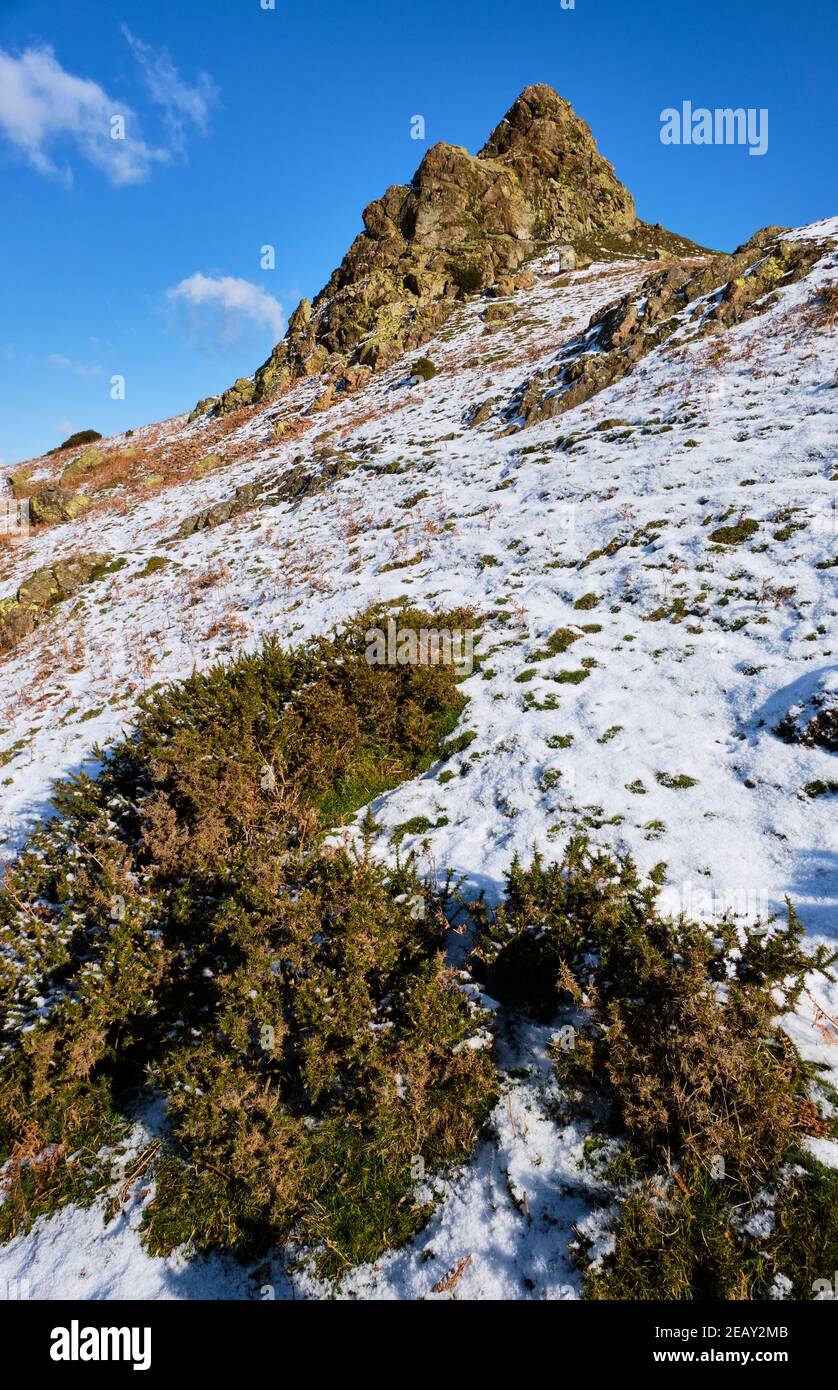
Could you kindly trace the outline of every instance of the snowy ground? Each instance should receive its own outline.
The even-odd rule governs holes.
[[[46,804],[51,780],[91,762],[91,749],[129,724],[135,695],[157,680],[182,676],[272,632],[288,640],[319,632],[374,601],[399,598],[441,610],[468,602],[487,616],[462,726],[477,733],[468,749],[442,764],[375,803],[384,854],[390,830],[420,814],[439,826],[411,842],[430,871],[448,867],[495,899],[514,853],[559,852],[573,828],[635,855],[644,870],[664,859],[671,905],[706,918],[730,905],[753,914],[778,909],[791,897],[815,940],[838,938],[838,837],[835,794],[811,797],[802,788],[836,778],[834,755],[779,740],[771,730],[788,711],[838,683],[838,568],[818,568],[838,555],[838,402],[835,331],[811,331],[805,314],[816,287],[838,277],[837,240],[829,254],[766,312],[718,338],[677,339],[645,358],[631,376],[560,418],[505,436],[500,415],[521,383],[652,267],[635,263],[596,264],[557,285],[555,261],[539,262],[535,287],[514,296],[512,317],[489,330],[471,302],[426,350],[440,374],[413,386],[403,365],[375,378],[365,391],[323,412],[302,438],[273,444],[273,422],[308,407],[319,387],[307,380],[225,442],[246,447],[241,461],[148,500],[31,536],[7,561],[2,595],[39,565],[79,549],[126,557],[127,567],[59,609],[0,666],[0,828],[7,858]],[[442,1201],[429,1227],[406,1248],[347,1276],[340,1289],[348,1297],[577,1297],[581,1284],[567,1251],[577,1225],[596,1237],[595,1186],[580,1160],[584,1132],[552,1118],[558,1098],[544,1049],[550,1030],[503,1040],[510,1075],[489,1136],[470,1165],[442,1184]],[[135,1234],[145,1192],[106,1228],[100,1210],[60,1213],[0,1253],[0,1280],[28,1280],[32,1297],[306,1297],[326,1292],[303,1274],[287,1278],[278,1261],[248,1271],[228,1261],[151,1260]],[[341,448],[369,464],[300,504],[271,506],[185,540],[172,540],[182,518],[320,444]],[[787,1026],[806,1056],[838,1066],[838,1035],[815,1009],[838,1018],[838,987],[821,988]],[[716,547],[708,537],[730,510],[760,523],[747,545]],[[560,626],[582,633],[563,655],[537,660],[545,636]],[[159,447],[207,427],[180,419],[168,424]],[[497,413],[470,429],[463,412],[491,398]],[[799,233],[838,239],[838,218]],[[170,565],[143,579],[140,572],[151,555],[165,555]],[[432,1288],[469,1256],[452,1292]]]

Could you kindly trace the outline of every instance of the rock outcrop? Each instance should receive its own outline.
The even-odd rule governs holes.
[[[702,335],[727,328],[765,310],[771,301],[769,295],[801,279],[824,252],[823,244],[808,240],[784,240],[782,228],[768,227],[757,233],[732,254],[711,256],[702,263],[676,263],[649,276],[638,289],[593,316],[583,337],[572,343],[563,358],[547,372],[536,373],[524,382],[506,413],[510,430],[558,416],[628,375],[638,361],[681,329]]]
[[[38,625],[47,611],[61,601],[72,596],[95,577],[101,566],[107,563],[108,556],[97,553],[74,557],[35,571],[23,582],[14,596],[0,600],[0,652],[7,650],[32,632]]]
[[[530,85],[517,99],[476,157],[462,148],[440,142],[427,151],[410,185],[394,185],[363,211],[364,229],[313,304],[304,299],[290,317],[287,333],[252,379],[242,377],[216,402],[206,404],[220,414],[277,395],[298,377],[326,372],[340,389],[353,389],[353,379],[347,372],[359,364],[377,370],[426,341],[444,322],[457,300],[472,295],[519,271],[523,263],[555,241],[570,246],[601,236],[616,236],[629,246],[638,225],[632,196],[618,180],[610,163],[601,156],[588,126],[551,87]]]
[[[49,485],[32,494],[29,501],[29,517],[32,525],[45,525],[73,521],[89,504],[89,499],[81,494],[61,486]]]

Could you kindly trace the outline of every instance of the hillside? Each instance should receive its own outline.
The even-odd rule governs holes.
[[[10,481],[16,498],[29,498],[31,528],[0,548],[0,771],[4,862],[8,865],[48,810],[51,783],[81,769],[95,775],[100,747],[130,729],[141,695],[276,637],[287,647],[321,635],[377,604],[443,614],[468,608],[480,618],[475,668],[458,688],[468,701],[456,730],[460,749],[372,800],[375,856],[388,863],[413,852],[421,876],[435,884],[452,869],[463,899],[499,903],[513,856],[558,858],[575,832],[635,861],[644,878],[664,863],[662,903],[704,922],[766,918],[792,901],[812,945],[835,948],[837,932],[838,568],[838,217],[796,230],[768,228],[728,257],[637,221],[632,200],[566,103],[545,88],[528,88],[477,157],[448,145],[430,149],[409,189],[391,189],[365,212],[365,229],[314,304],[303,303],[267,364],[197,412],[20,465]],[[494,1006],[499,1097],[471,1160],[431,1178],[437,1209],[406,1245],[331,1278],[345,1297],[572,1298],[581,1294],[580,1238],[595,1256],[613,1246],[613,1192],[588,1157],[593,1118],[570,1112],[549,1051],[556,1023]],[[182,1252],[154,1258],[143,1249],[138,1227],[154,1186],[137,1179],[114,1218],[99,1201],[44,1217],[0,1251],[4,1277],[29,1279],[34,1297],[196,1297],[325,1296],[332,1284],[305,1267],[287,1274],[280,1251],[240,1266],[222,1252],[191,1262]],[[782,1023],[801,1054],[838,1087],[838,985],[815,975]],[[803,1143],[826,1168],[838,1167],[835,1130],[819,1124]],[[161,1111],[151,1106],[133,1140],[138,1154],[161,1129]],[[461,969],[472,938],[455,929],[448,946]],[[360,837],[361,810],[341,834]]]

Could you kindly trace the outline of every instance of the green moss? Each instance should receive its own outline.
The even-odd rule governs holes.
[[[661,785],[670,789],[687,789],[697,785],[697,780],[685,774],[681,774],[673,775],[659,770],[655,775],[656,781]]]
[[[395,560],[382,564],[379,568],[378,573],[385,573],[412,566],[421,563],[424,557],[420,552],[410,558]]]
[[[120,571],[127,566],[128,562],[127,557],[119,557],[95,566],[91,572],[90,578],[92,583],[98,581]]]
[[[759,523],[752,519],[744,519],[734,525],[720,527],[710,533],[710,540],[718,544],[729,545],[737,545],[743,543],[758,531]]]
[[[390,833],[390,842],[395,845],[400,845],[403,839],[409,835],[420,835],[434,829],[442,827],[448,823],[448,818],[444,816],[434,822],[422,815],[411,818],[397,825]]]
[[[149,557],[142,569],[138,572],[138,578],[145,578],[157,573],[171,563],[168,557],[157,555]]]
[[[816,779],[806,784],[803,789],[804,794],[811,798],[816,798],[827,795],[838,793],[838,782],[830,780]]]
[[[548,659],[564,653],[574,642],[580,639],[581,634],[568,628],[558,628],[548,637],[543,648],[534,653],[532,660],[540,661]]]

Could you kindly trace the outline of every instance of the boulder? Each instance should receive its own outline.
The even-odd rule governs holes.
[[[43,525],[67,522],[76,518],[89,504],[89,499],[80,494],[60,486],[49,486],[39,490],[30,497],[29,518],[32,525]]]
[[[108,559],[107,554],[91,553],[86,555],[73,557],[33,572],[20,586],[15,596],[0,600],[0,651],[7,650],[32,632],[42,619],[43,614],[57,603],[71,596],[93,579]]]

